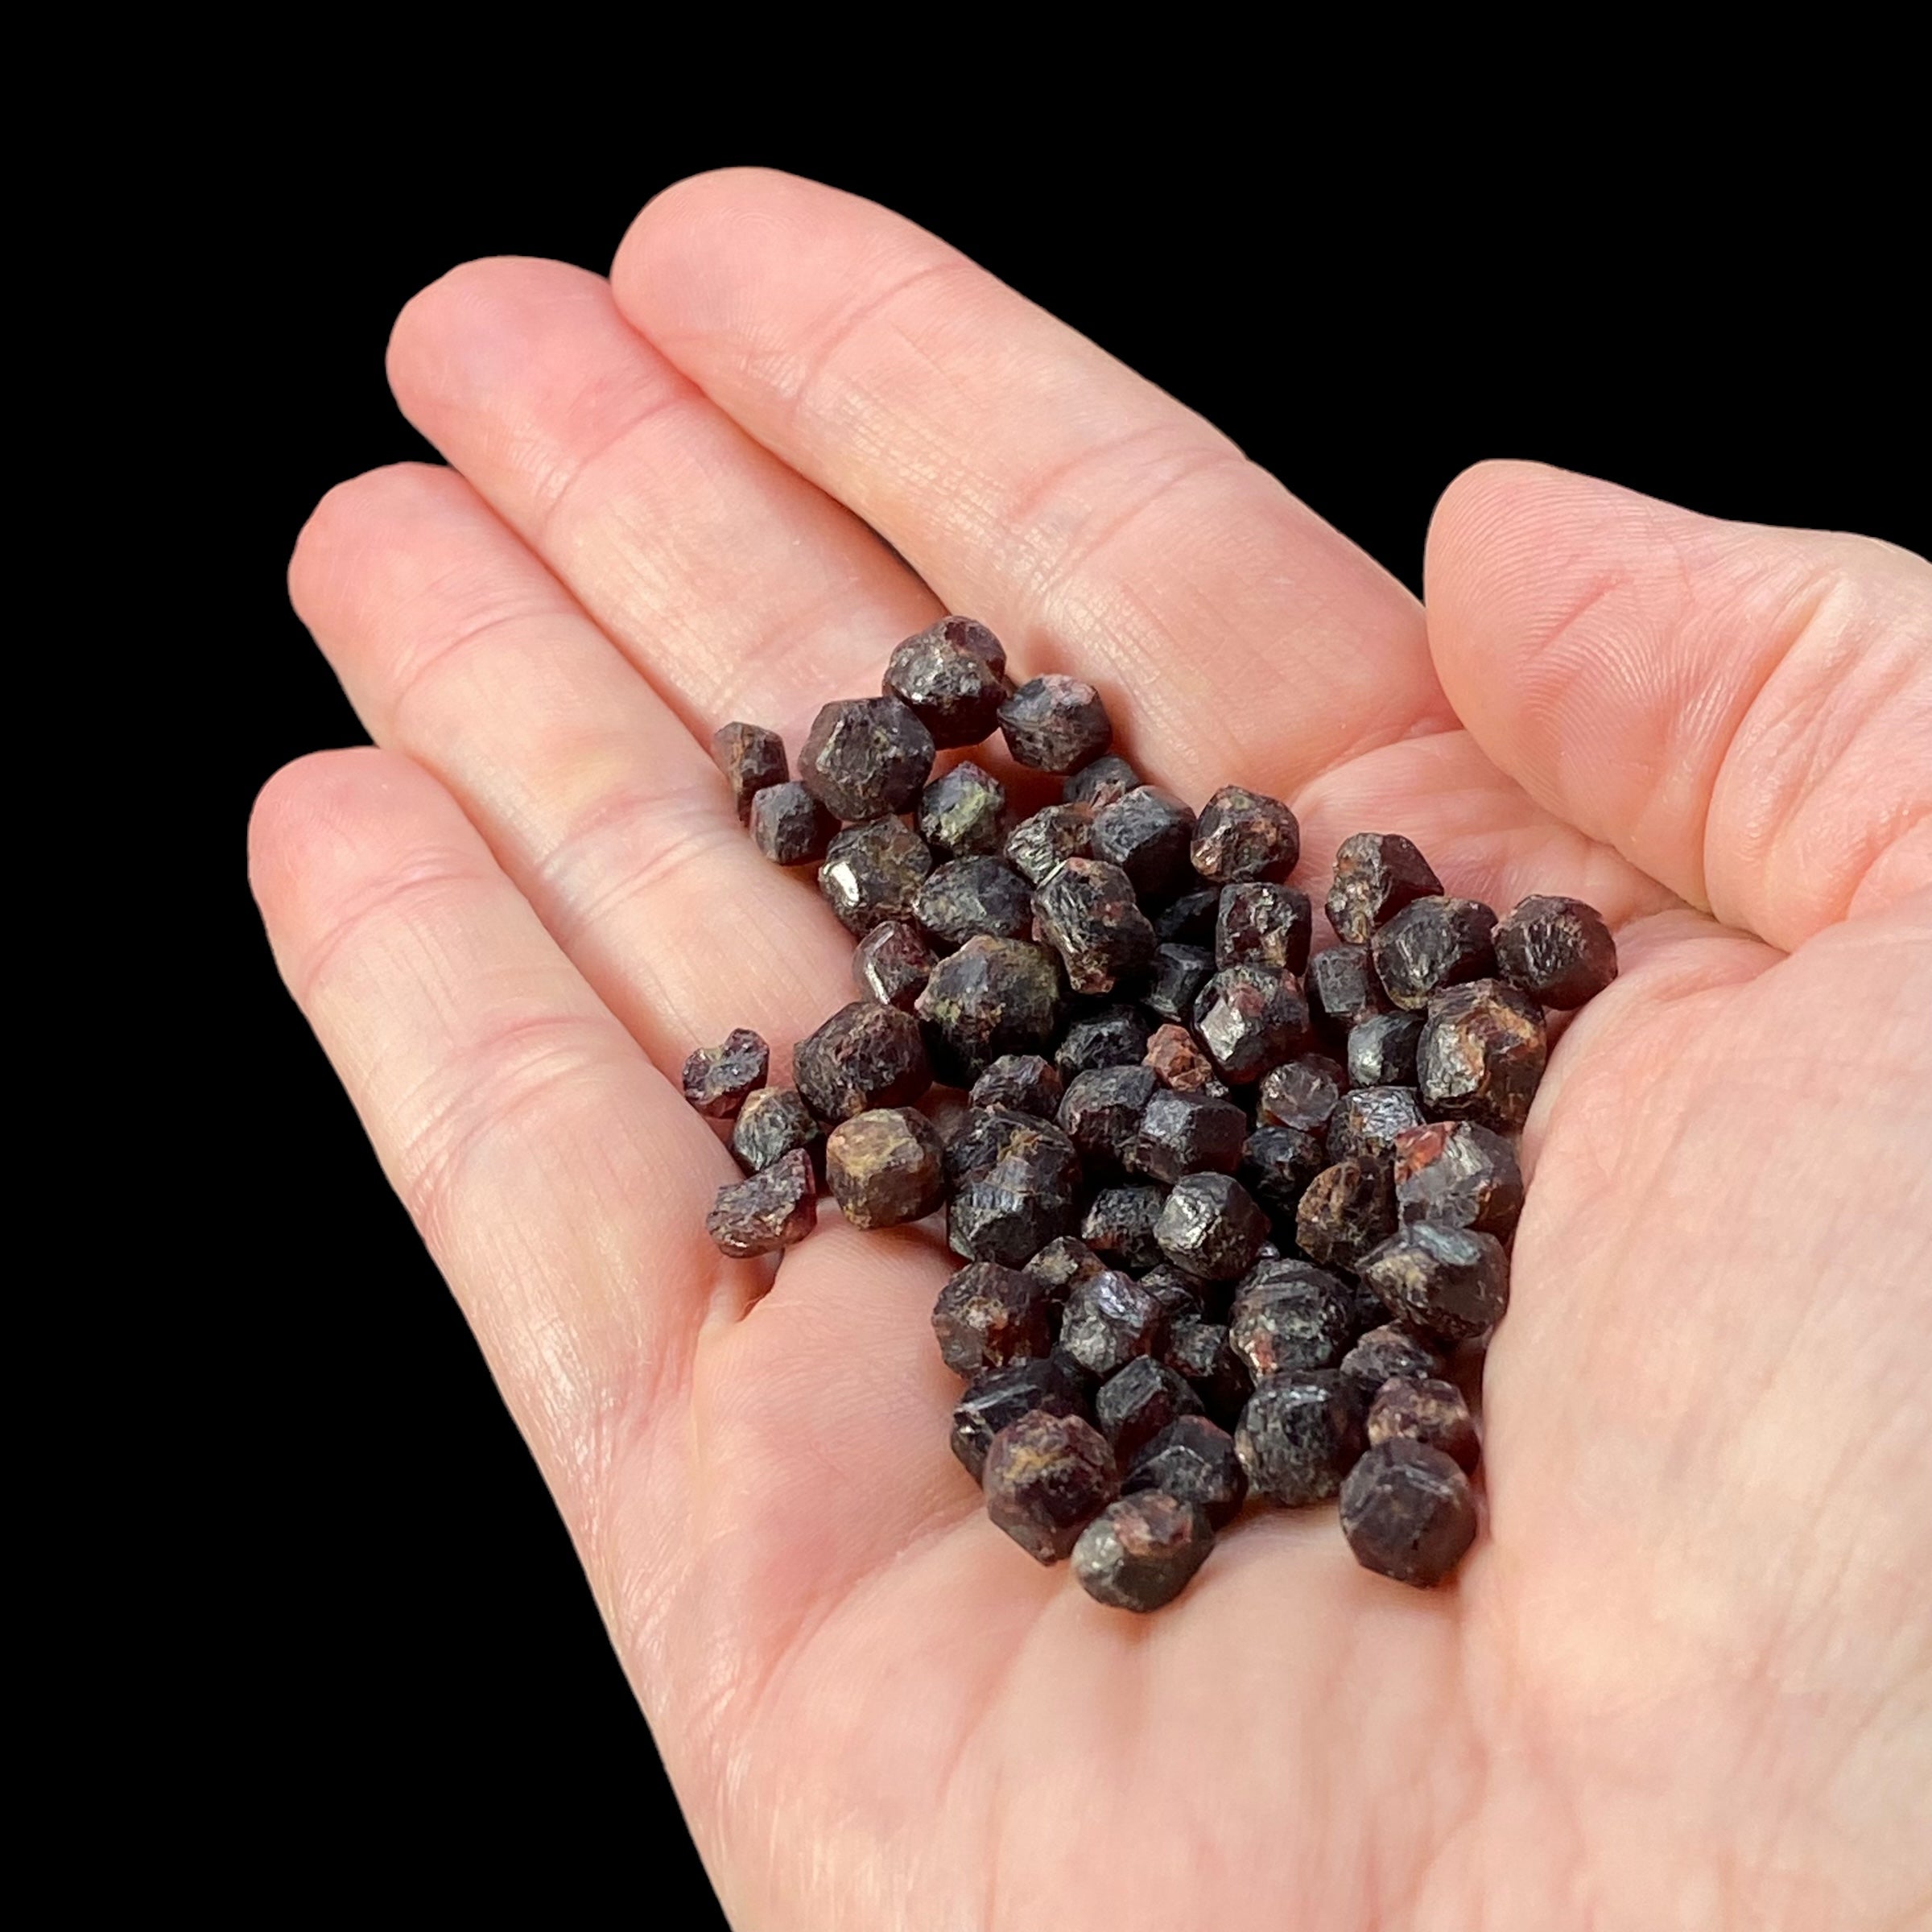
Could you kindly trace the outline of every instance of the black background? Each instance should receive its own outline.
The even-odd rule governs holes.
[[[314,1863],[351,1885],[378,1852],[411,1884],[480,1866],[493,1887],[529,1883],[567,1910],[650,1855],[655,1884],[696,1862],[566,1538],[450,1299],[381,1179],[348,1105],[275,976],[242,883],[241,834],[252,792],[283,760],[362,734],[284,601],[283,561],[308,508],[337,478],[424,449],[386,398],[381,357],[393,313],[423,283],[473,254],[532,252],[603,269],[631,215],[656,190],[698,167],[746,159],[796,168],[886,200],[934,228],[1208,415],[1414,587],[1434,499],[1466,463],[1499,453],[1545,458],[1734,517],[1860,530],[1926,547],[1925,493],[1898,455],[1922,451],[1926,422],[1893,221],[1860,183],[1833,195],[1765,165],[1681,185],[1445,146],[1374,187],[1317,143],[1227,167],[1210,147],[1179,155],[1140,142],[1000,157],[964,142],[774,134],[747,115],[739,125],[591,149],[551,130],[495,147],[415,125],[390,130],[376,155],[303,127],[235,158],[271,184],[274,220],[248,215],[231,176],[207,178],[196,224],[221,325],[205,380],[227,591],[198,665],[243,701],[244,730],[206,748],[231,985],[216,1024],[233,1046],[245,1145],[217,1183],[242,1239],[217,1273],[212,1316],[247,1335],[221,1426],[246,1435],[259,1500],[223,1525],[244,1705],[238,1747],[271,1786],[308,1794],[281,1823]],[[354,1774],[317,1793],[313,1765],[347,1759]]]

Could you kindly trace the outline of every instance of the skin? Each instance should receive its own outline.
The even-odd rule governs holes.
[[[1434,519],[1423,609],[1203,422],[929,236],[876,206],[791,177],[736,171],[683,183],[638,217],[607,281],[545,261],[471,262],[411,302],[390,349],[395,395],[451,465],[383,469],[332,491],[299,539],[292,594],[376,743],[299,761],[265,789],[251,830],[254,881],[279,963],[467,1315],[559,1502],[733,1922],[766,1928],[1120,1928],[1249,1922],[1327,1928],[1907,1926],[1932,1902],[1932,568],[1873,541],[1724,524],[1580,477],[1513,462],[1459,478]],[[748,1023],[785,1048],[848,997],[848,943],[810,885],[757,857],[704,747],[722,719],[769,721],[795,747],[823,698],[873,691],[890,646],[947,609],[991,622],[1020,669],[1090,676],[1144,774],[1196,801],[1231,778],[1294,800],[1313,883],[1348,832],[1405,830],[1455,890],[1505,906],[1531,890],[1583,897],[1618,929],[1623,976],[1563,1034],[1530,1125],[1513,1306],[1487,1364],[1484,1534],[1451,1585],[1421,1594],[1360,1571],[1325,1509],[1246,1517],[1175,1607],[1146,1620],[1104,1610],[989,1529],[944,1444],[955,1383],[935,1358],[927,1313],[948,1265],[927,1229],[859,1235],[835,1213],[779,1265],[720,1261],[702,1223],[733,1163],[676,1087],[684,1052]]]

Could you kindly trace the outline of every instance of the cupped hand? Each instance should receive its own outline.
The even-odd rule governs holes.
[[[341,485],[302,534],[293,594],[380,749],[318,754],[279,774],[255,815],[253,875],[279,962],[471,1322],[565,1517],[733,1922],[768,1928],[1585,1927],[1901,1926],[1932,1900],[1932,570],[1876,542],[1722,524],[1573,475],[1498,464],[1459,480],[1430,532],[1427,610],[1204,423],[931,237],[871,204],[788,177],[737,171],[684,183],[639,217],[608,281],[545,261],[473,262],[410,303],[390,349],[394,392],[451,467],[399,466]],[[1422,1594],[1360,1571],[1325,1509],[1245,1517],[1175,1606],[1146,1620],[1102,1609],[989,1527],[944,1439],[955,1384],[937,1360],[927,1316],[948,1262],[928,1229],[860,1236],[835,1213],[776,1267],[720,1260],[703,1220],[730,1159],[677,1091],[684,1052],[748,1024],[784,1048],[849,997],[849,944],[810,885],[757,857],[704,748],[727,717],[772,724],[795,746],[819,702],[874,691],[890,646],[949,608],[992,623],[1022,675],[1059,668],[1099,683],[1137,768],[1193,800],[1232,780],[1289,797],[1303,819],[1306,884],[1354,830],[1408,832],[1453,890],[1505,906],[1533,890],[1587,898],[1618,928],[1624,973],[1562,1038],[1525,1141],[1533,1180],[1486,1383],[1486,1533],[1451,1586]]]

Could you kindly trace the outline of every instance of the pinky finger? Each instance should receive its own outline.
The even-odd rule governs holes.
[[[588,1533],[614,1455],[679,1434],[654,1426],[666,1409],[680,1406],[697,1327],[724,1269],[701,1231],[712,1190],[734,1171],[724,1152],[560,952],[448,794],[418,766],[386,751],[320,753],[287,767],[263,791],[250,828],[250,876],[280,969],[347,1089],[384,1166],[475,1329],[496,1379],[575,1530]]]

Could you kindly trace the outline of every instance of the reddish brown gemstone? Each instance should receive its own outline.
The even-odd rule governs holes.
[[[1295,1056],[1309,1044],[1309,1011],[1290,976],[1256,966],[1235,966],[1217,972],[1200,995],[1195,1012],[1195,1029],[1224,1079],[1237,1086],[1258,1081],[1269,1069]]]
[[[1492,936],[1496,921],[1492,910],[1476,901],[1435,895],[1413,901],[1376,933],[1371,948],[1373,961],[1385,991],[1397,1007],[1409,1009],[1423,1009],[1442,989],[1483,978],[1494,970]]]
[[[1348,1159],[1335,1163],[1316,1174],[1306,1188],[1296,1210],[1296,1240],[1302,1250],[1315,1262],[1328,1266],[1353,1269],[1366,1253],[1388,1236],[1395,1225],[1391,1174],[1385,1163]]]
[[[1095,858],[1120,866],[1130,880],[1137,895],[1149,901],[1171,890],[1187,871],[1189,844],[1195,828],[1195,814],[1181,799],[1157,786],[1141,786],[1097,811],[1092,826],[1092,848]]]
[[[1071,677],[1051,674],[1031,679],[1015,691],[998,709],[997,720],[1012,758],[1020,766],[1055,774],[1072,773],[1106,751],[1112,738],[1112,724],[1100,696],[1092,686]]]
[[[818,1118],[832,1124],[875,1108],[907,1106],[921,1097],[931,1084],[931,1075],[917,1020],[898,1008],[857,1001],[841,1009],[793,1050],[794,1073],[798,1089]]]
[[[1006,1115],[1012,1125],[1002,1136],[998,1158],[967,1174],[956,1187],[948,1212],[948,1242],[954,1253],[968,1258],[994,1261],[1019,1269],[1055,1238],[1075,1232],[1078,1220],[1079,1158],[1071,1143],[1055,1125],[1033,1116]],[[954,1150],[948,1150],[955,1172],[959,1171]]]
[[[1547,1063],[1546,1034],[1541,1010],[1530,997],[1498,980],[1484,980],[1447,990],[1432,1001],[1418,1050],[1418,1083],[1422,1104],[1430,1114],[1468,1119],[1500,1132],[1521,1130]]]
[[[920,885],[914,899],[914,918],[923,931],[943,949],[956,948],[976,935],[1024,940],[1031,933],[1033,889],[1018,871],[999,858],[978,854],[955,859],[937,866]]]
[[[1116,1006],[1090,1013],[1071,1023],[1053,1057],[1063,1077],[1070,1080],[1083,1072],[1105,1067],[1138,1065],[1142,1062],[1149,1043],[1150,1027],[1145,1015],[1133,1007]]]
[[[1166,1199],[1161,1189],[1149,1185],[1104,1187],[1096,1193],[1080,1227],[1080,1238],[1113,1268],[1131,1272],[1147,1270],[1163,1259],[1154,1234]]]
[[[1349,944],[1367,944],[1375,931],[1414,900],[1442,892],[1441,883],[1415,845],[1401,835],[1360,833],[1346,839],[1338,850],[1326,911],[1339,938]]]
[[[1137,1356],[1101,1385],[1094,1398],[1094,1418],[1113,1450],[1118,1467],[1125,1468],[1146,1445],[1182,1414],[1199,1414],[1201,1403],[1191,1386],[1180,1375],[1151,1356]]]
[[[1296,1128],[1264,1127],[1247,1137],[1236,1175],[1272,1219],[1291,1228],[1302,1195],[1310,1181],[1328,1162],[1320,1141],[1313,1134]]]
[[[819,890],[847,930],[860,938],[885,921],[909,921],[918,889],[933,866],[931,848],[897,818],[889,817],[848,828],[832,840],[817,875]]]
[[[1172,1602],[1200,1567],[1212,1549],[1214,1534],[1208,1518],[1201,1509],[1156,1488],[1115,1501],[1087,1525],[1072,1549],[1072,1564],[1076,1578],[1091,1598],[1108,1607],[1145,1613]]]
[[[1335,946],[1313,956],[1307,970],[1307,993],[1314,1012],[1333,1036],[1344,1036],[1361,1021],[1387,1009],[1388,1003],[1366,946],[1345,945]]]
[[[855,985],[872,1000],[910,1011],[926,985],[936,958],[914,926],[906,921],[889,920],[872,927],[854,949],[852,971]]]
[[[1009,688],[1004,675],[1005,654],[997,637],[986,626],[971,619],[952,615],[905,641],[892,652],[883,680],[884,693],[901,701],[919,718],[936,745],[943,748],[977,745],[993,733]]]
[[[1120,977],[1141,973],[1151,964],[1156,944],[1151,925],[1139,906],[1130,882],[1121,869],[1102,861],[1073,858],[1066,861],[1037,891],[1034,900],[1034,936],[1055,947],[1064,961],[1069,981],[1076,993],[1101,993],[1111,991]]]
[[[1245,1363],[1232,1350],[1227,1327],[1220,1323],[1186,1318],[1172,1321],[1162,1358],[1193,1386],[1208,1414],[1226,1426],[1232,1427],[1252,1389],[1252,1381]]]
[[[1214,956],[1218,966],[1250,964],[1299,974],[1308,964],[1312,918],[1307,896],[1293,886],[1266,881],[1231,885],[1223,890],[1217,909]]]
[[[1162,1255],[1187,1274],[1208,1281],[1236,1281],[1253,1264],[1269,1230],[1266,1216],[1237,1181],[1224,1173],[1195,1172],[1183,1175],[1171,1188],[1154,1230]]]
[[[1352,1335],[1352,1311],[1340,1282],[1311,1267],[1238,1291],[1230,1313],[1229,1344],[1257,1383],[1271,1375],[1336,1366],[1348,1350]]]
[[[1176,1092],[1224,1099],[1230,1091],[1216,1072],[1212,1062],[1185,1026],[1169,1022],[1160,1026],[1150,1036],[1144,1064],[1154,1073],[1162,1085]]]
[[[1153,1092],[1142,1110],[1137,1135],[1125,1157],[1129,1169],[1161,1184],[1176,1183],[1183,1175],[1210,1170],[1232,1175],[1238,1167],[1247,1134],[1247,1117],[1241,1108],[1230,1101],[1202,1093],[1162,1088]]]
[[[1157,947],[1146,984],[1141,993],[1141,1003],[1167,1022],[1184,1024],[1190,1019],[1200,993],[1216,968],[1214,956],[1208,948],[1165,942]]]
[[[815,1226],[817,1180],[807,1152],[797,1149],[744,1180],[720,1187],[707,1220],[707,1230],[715,1244],[727,1255],[743,1258],[772,1252],[803,1240]]]
[[[1126,760],[1117,755],[1105,755],[1095,759],[1065,778],[1062,796],[1067,803],[1082,805],[1097,811],[1137,787],[1142,781]]]
[[[1129,1495],[1154,1488],[1201,1509],[1216,1530],[1237,1515],[1249,1487],[1230,1433],[1206,1416],[1190,1414],[1178,1418],[1147,1444],[1134,1459],[1122,1488]]]
[[[1269,1070],[1261,1082],[1257,1105],[1257,1116],[1263,1125],[1295,1129],[1318,1136],[1325,1136],[1330,1117],[1348,1083],[1342,1067],[1319,1055],[1308,1055]]]
[[[1334,1496],[1366,1445],[1363,1415],[1352,1393],[1334,1370],[1312,1370],[1272,1377],[1257,1385],[1245,1409],[1235,1434],[1236,1447],[1252,1490],[1278,1504],[1294,1508]]]
[[[943,1287],[934,1307],[932,1322],[943,1360],[955,1373],[966,1378],[1021,1360],[1046,1357],[1052,1347],[1049,1300],[1045,1290],[1032,1278],[1013,1269],[978,1261],[957,1271]]]
[[[1342,1360],[1340,1372],[1366,1408],[1385,1385],[1395,1379],[1423,1380],[1439,1377],[1444,1366],[1439,1357],[1410,1330],[1393,1322],[1364,1331]]]
[[[1034,1411],[1057,1416],[1083,1414],[1083,1404],[1067,1368],[1058,1360],[1046,1358],[1026,1360],[985,1372],[972,1380],[952,1411],[950,1444],[956,1458],[976,1482],[981,1480],[992,1441],[999,1430]]]
[[[682,1080],[685,1098],[700,1113],[712,1118],[729,1118],[737,1115],[748,1095],[766,1084],[769,1065],[769,1047],[762,1036],[745,1028],[732,1030],[720,1047],[694,1049],[684,1063]]]
[[[1373,1447],[1356,1463],[1340,1492],[1340,1517],[1343,1531],[1357,1561],[1365,1568],[1417,1587],[1430,1587],[1450,1573],[1474,1541],[1478,1525],[1474,1497],[1466,1476],[1451,1456],[1422,1443],[1397,1439]]]
[[[1088,1172],[1100,1177],[1122,1170],[1130,1153],[1147,1104],[1158,1088],[1156,1075],[1147,1066],[1101,1067],[1079,1073],[1068,1085],[1058,1115],[1059,1125],[1077,1148]]]
[[[731,1150],[742,1168],[751,1174],[769,1166],[797,1148],[805,1150],[817,1166],[822,1166],[824,1130],[802,1098],[795,1090],[765,1087],[748,1095],[734,1124],[730,1141]]]
[[[1366,1255],[1359,1265],[1361,1278],[1399,1320],[1450,1343],[1480,1335],[1501,1319],[1509,1305],[1508,1255],[1495,1236],[1422,1221],[1407,1226]]]
[[[922,1219],[939,1209],[945,1199],[943,1156],[939,1133],[923,1116],[908,1108],[873,1109],[840,1123],[828,1136],[825,1160],[828,1183],[846,1220],[859,1228],[883,1228]]]
[[[819,863],[825,857],[839,829],[838,821],[796,780],[773,784],[756,792],[749,803],[749,820],[753,842],[762,856],[774,864],[788,866]]]
[[[1355,1088],[1414,1088],[1416,1052],[1424,1022],[1420,1013],[1399,1012],[1372,1016],[1357,1023],[1348,1034],[1345,1052],[1349,1084]]]
[[[1058,1068],[1036,1053],[1007,1054],[998,1058],[974,1084],[969,1098],[975,1108],[1002,1107],[1051,1120],[1056,1117],[1063,1096],[1063,1083]]]
[[[1117,1494],[1117,1476],[1111,1452],[1097,1430],[1078,1415],[1058,1415],[1034,1410],[998,1431],[989,1447],[983,1472],[989,1518],[1038,1562],[1046,1565],[1064,1558],[1072,1550],[1083,1529]]]
[[[1546,1007],[1579,1007],[1613,981],[1619,970],[1615,943],[1601,914],[1587,903],[1571,898],[1538,895],[1523,899],[1496,928],[1494,943],[1498,975]]]
[[[1075,1282],[1070,1291],[1063,1316],[1059,1346],[1062,1352],[1087,1373],[1104,1379],[1115,1374],[1135,1356],[1158,1353],[1165,1338],[1166,1315],[1157,1298],[1127,1275],[1108,1269]]]
[[[1085,805],[1050,805],[1021,822],[1005,840],[1005,859],[1036,886],[1044,884],[1068,858],[1090,858],[1092,811]]]
[[[1062,990],[1059,969],[1051,953],[1028,942],[1007,937],[975,936],[935,964],[913,1009],[927,1029],[937,1072],[953,1084],[969,1084],[1005,1055],[1041,1052],[1051,1044],[1062,1011]]]
[[[1459,1389],[1446,1380],[1393,1378],[1383,1384],[1368,1411],[1367,1430],[1371,1445],[1396,1439],[1414,1440],[1443,1451],[1465,1470],[1473,1470],[1480,1456],[1480,1443],[1470,1411]]]
[[[825,705],[818,712],[801,752],[799,776],[807,790],[836,816],[849,824],[868,821],[909,809],[916,803],[931,770],[935,753],[933,738],[916,715],[895,697],[840,700]]]
[[[1418,1097],[1414,1088],[1402,1087],[1375,1087],[1354,1089],[1342,1097],[1330,1119],[1327,1139],[1331,1160],[1351,1159],[1388,1162],[1393,1159],[1396,1137],[1403,1130],[1422,1125],[1424,1117]]]
[[[753,798],[762,789],[784,782],[789,778],[786,756],[780,735],[762,726],[735,721],[721,726],[712,736],[712,759],[728,779],[740,822],[749,822]]]
[[[1470,1228],[1505,1240],[1513,1230],[1523,1206],[1524,1188],[1520,1166],[1510,1141],[1488,1129],[1469,1121],[1443,1121],[1408,1129],[1397,1135],[1394,1144],[1394,1177],[1398,1216],[1405,1223],[1427,1220]]]
[[[1203,877],[1223,885],[1240,881],[1286,880],[1294,868],[1301,850],[1298,824],[1292,811],[1280,801],[1232,784],[1215,792],[1200,816],[1190,852],[1193,867]]]
[[[917,814],[918,832],[938,856],[947,858],[978,854],[998,855],[1009,830],[1005,788],[976,764],[966,760],[927,785],[923,792]]]

